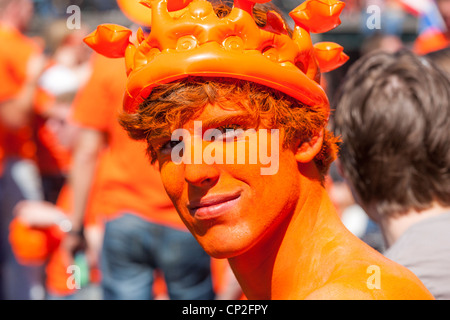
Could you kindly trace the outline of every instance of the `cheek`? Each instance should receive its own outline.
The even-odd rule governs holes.
[[[242,222],[248,222],[251,229],[256,228],[264,228],[271,224],[276,220],[285,215],[286,212],[291,212],[296,206],[301,190],[298,167],[294,157],[289,151],[281,151],[279,159],[279,169],[277,173],[273,175],[261,175],[261,166],[256,165],[236,166],[228,171],[234,178],[243,181],[247,185],[246,202],[245,210],[242,214]]]
[[[182,167],[171,162],[166,162],[160,164],[161,179],[166,191],[170,198],[176,205],[179,201],[182,195],[184,183],[185,182],[183,176],[182,171]]]
[[[289,154],[289,152],[280,152],[280,164],[278,172],[275,175],[261,176],[259,180],[254,180],[258,182],[253,189],[259,193],[254,198],[255,202],[255,206],[258,206],[262,215],[267,214],[266,218],[276,220],[285,215],[284,214],[292,211],[296,206],[301,190],[298,168],[294,157]]]

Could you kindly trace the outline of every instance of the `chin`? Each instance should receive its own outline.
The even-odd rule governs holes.
[[[227,259],[232,258],[235,256],[233,252],[230,252],[218,250],[214,250],[210,251],[211,250],[205,250],[210,257],[217,259]]]
[[[204,249],[207,253],[209,255],[213,258],[218,259],[229,259],[238,256],[246,251],[247,250],[231,248],[226,247],[214,248],[205,248],[204,246]]]
[[[212,257],[218,259],[226,259],[233,258],[242,254],[246,252],[251,246],[251,239],[248,238],[247,235],[241,233],[241,231],[239,236],[234,232],[220,232],[217,230],[209,230],[203,237],[196,236],[197,240],[206,252]]]

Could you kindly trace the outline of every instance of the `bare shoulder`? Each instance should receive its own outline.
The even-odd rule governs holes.
[[[354,264],[352,268],[348,268],[345,272],[340,271],[339,275],[333,278],[321,287],[310,293],[306,298],[312,300],[427,300],[434,299],[431,294],[417,277],[409,270],[387,259],[376,264],[369,264],[365,262],[359,262]]]
[[[370,293],[359,290],[347,284],[337,283],[327,283],[327,284],[309,294],[304,300],[374,300],[374,297]]]
[[[355,287],[347,283],[329,283],[309,294],[305,299],[308,300],[430,300],[434,299],[433,297],[426,289],[413,286],[406,283],[408,285],[402,288],[399,282],[397,288],[364,289]]]

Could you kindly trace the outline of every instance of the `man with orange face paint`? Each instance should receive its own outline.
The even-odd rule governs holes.
[[[339,45],[332,43],[312,44],[310,32],[321,33],[337,27],[344,3],[332,0],[308,0],[290,13],[296,25],[292,32],[275,8],[265,5],[255,6],[255,2],[264,3],[269,1],[235,0],[233,8],[200,0],[186,1],[152,0],[144,3],[152,8],[152,31],[147,38],[139,31],[136,44],[129,42],[131,31],[119,26],[103,25],[84,40],[95,50],[110,57],[125,57],[128,79],[121,122],[134,139],[148,141],[148,151],[153,161],[158,161],[163,183],[182,220],[208,254],[217,258],[227,258],[246,296],[250,299],[432,299],[431,295],[419,280],[407,269],[387,259],[352,235],[342,224],[324,189],[324,177],[337,152],[335,137],[325,129],[329,115],[329,101],[319,84],[320,74],[340,66],[348,59]],[[268,172],[261,169],[269,167],[266,157],[270,152],[278,170]],[[173,19],[172,12],[176,10],[178,17]]]

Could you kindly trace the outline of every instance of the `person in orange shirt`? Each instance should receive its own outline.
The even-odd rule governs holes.
[[[105,221],[105,231],[102,251],[101,270],[104,299],[153,299],[152,287],[154,271],[159,269],[163,274],[170,299],[213,299],[215,295],[212,285],[210,262],[209,257],[186,229],[164,190],[157,168],[148,166],[144,143],[131,140],[117,121],[117,113],[120,109],[126,81],[124,62],[95,55],[91,78],[75,100],[73,118],[82,128],[75,154],[70,180],[74,193],[74,210],[71,219],[74,231],[79,231],[78,235],[74,233],[64,244],[71,250],[75,250],[82,237],[82,219],[99,152],[106,147],[105,159],[100,168],[100,190],[95,200],[100,203],[103,211],[98,213]]]
[[[44,286],[47,299],[77,299],[82,297],[86,298],[93,287],[86,284],[92,284],[90,274],[98,270],[96,251],[78,252],[75,257],[60,244],[71,230],[60,230],[59,226],[68,221],[67,217],[72,211],[72,193],[63,176],[61,177],[64,186],[57,188],[47,188],[45,201],[21,201],[14,208],[15,217],[10,226],[10,242],[13,248],[13,252],[20,264],[28,266],[40,266],[45,268],[45,279]],[[38,127],[39,139],[46,138],[40,143],[48,143],[45,145],[51,147],[47,157],[42,157],[48,153],[38,152],[38,160],[42,161],[61,154],[66,155],[62,159],[70,166],[71,154],[80,128],[69,121],[72,98],[82,83],[72,70],[62,68],[61,64],[54,64],[54,68],[46,69],[40,82],[43,89],[54,97],[54,101],[42,112],[44,122]],[[90,248],[96,248],[96,242],[91,242],[91,236],[99,234],[98,229],[102,227],[91,213],[97,211],[89,204],[83,224],[87,234],[86,241],[90,243]],[[50,161],[46,164],[47,170],[40,165],[43,181],[53,181],[48,174],[52,172],[59,173],[62,167]],[[88,283],[70,275],[69,271],[73,271],[76,265],[87,260],[87,268],[80,271],[81,279],[88,279]],[[74,284],[68,283],[71,277],[73,282],[79,281]],[[98,283],[98,278],[93,280]]]
[[[66,128],[76,128],[66,124],[69,119],[70,107],[77,89],[88,79],[90,72],[90,66],[89,61],[90,51],[81,40],[87,32],[83,29],[77,29],[71,30],[66,27],[66,19],[57,19],[48,25],[42,34],[46,44],[46,53],[49,57],[49,64],[39,79],[39,86],[49,97],[48,102],[36,109],[34,118],[35,122],[35,134],[37,161],[40,171],[46,200],[55,203],[68,172],[71,160],[71,141],[75,136],[74,130],[61,134]]]
[[[162,181],[183,222],[208,254],[214,257],[228,259],[247,299],[433,299],[432,295],[412,272],[389,260],[354,236],[344,227],[325,190],[324,178],[337,153],[337,138],[326,129],[330,108],[329,102],[319,82],[321,72],[330,71],[343,64],[347,59],[339,46],[328,43],[312,45],[309,32],[319,33],[328,31],[339,25],[339,15],[345,4],[339,1],[308,0],[291,12],[297,28],[291,33],[276,9],[257,9],[256,5],[268,0],[235,0],[233,8],[215,7],[207,1],[152,0],[143,2],[152,7],[152,31],[147,38],[138,33],[139,46],[129,40],[131,31],[119,26],[101,26],[84,40],[101,53],[126,59],[128,76],[121,122],[134,139],[146,142],[151,160],[158,162]],[[183,11],[181,18],[175,19],[168,13],[174,10]],[[266,20],[259,24],[255,12]]]
[[[30,270],[17,264],[7,240],[8,226],[12,218],[12,210],[16,203],[23,199],[42,199],[43,195],[39,172],[36,166],[36,146],[32,139],[33,131],[31,125],[31,116],[38,100],[38,79],[46,64],[46,60],[42,53],[42,49],[32,40],[28,38],[23,34],[33,14],[33,3],[29,0],[1,0],[0,5],[0,77],[1,83],[0,92],[0,228],[1,258],[0,297],[7,299],[31,299],[31,287],[38,282],[30,274]]]
[[[58,190],[56,200],[46,197],[46,201],[38,200],[28,200],[20,201],[14,208],[14,218],[9,227],[9,241],[16,259],[21,265],[45,268],[45,279],[44,286],[46,299],[85,299],[89,298],[98,299],[99,295],[92,296],[90,292],[98,286],[99,278],[97,252],[98,242],[98,235],[101,234],[102,226],[93,213],[100,210],[95,201],[89,201],[83,223],[86,235],[86,241],[89,245],[89,250],[76,253],[75,257],[62,244],[64,238],[70,235],[71,228],[68,216],[72,213],[73,201],[73,194],[66,180],[64,185]],[[48,134],[46,142],[53,141],[52,147],[60,147],[67,155],[66,161],[70,167],[71,156],[80,128],[70,121],[71,106],[72,98],[83,83],[82,77],[77,77],[74,70],[66,68],[60,63],[54,63],[52,67],[48,68],[41,77],[40,82],[43,89],[53,96],[53,102],[40,111],[45,121],[38,132]],[[52,170],[58,170],[62,167],[51,162],[46,165]],[[51,148],[51,155],[58,155],[56,148]],[[42,159],[42,153],[38,153],[38,160],[42,161],[49,158]],[[95,197],[95,182],[93,190],[90,200]],[[40,166],[42,174],[49,173]]]

